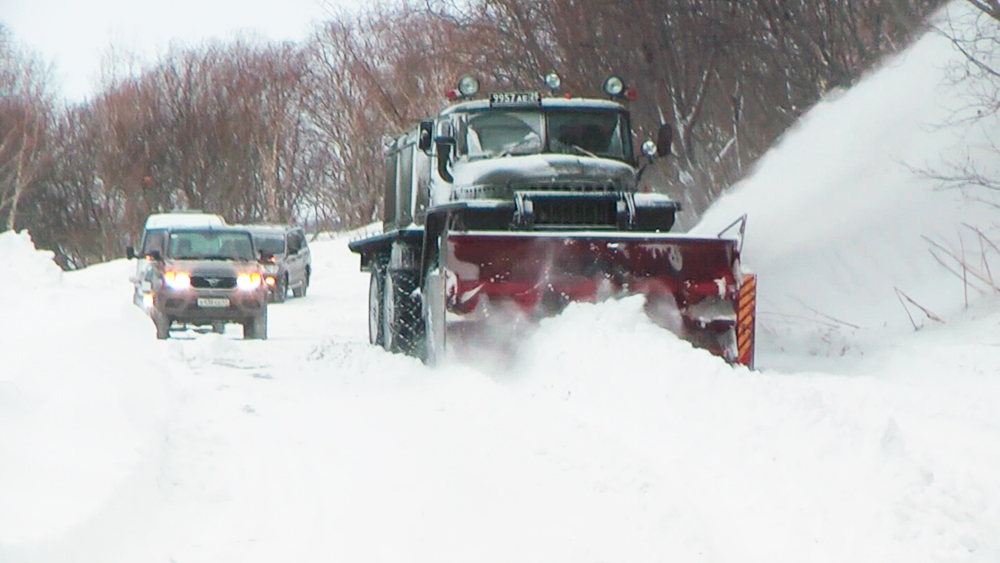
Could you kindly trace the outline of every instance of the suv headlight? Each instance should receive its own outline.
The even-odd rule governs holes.
[[[170,288],[176,290],[181,290],[191,288],[191,279],[189,274],[185,272],[178,272],[170,270],[164,272],[164,283]]]
[[[245,291],[250,291],[260,287],[262,280],[259,272],[254,272],[250,273],[242,273],[237,276],[236,284],[239,289]]]

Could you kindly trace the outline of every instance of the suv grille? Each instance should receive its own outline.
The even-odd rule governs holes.
[[[191,285],[196,288],[217,289],[230,289],[236,287],[236,278],[229,276],[191,276]]]

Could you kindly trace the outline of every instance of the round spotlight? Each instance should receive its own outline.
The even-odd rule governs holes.
[[[478,79],[471,75],[466,75],[461,76],[457,85],[459,94],[464,97],[470,97],[475,95],[479,90],[480,85]]]
[[[555,72],[551,72],[544,76],[544,81],[547,87],[554,91],[559,89],[561,85],[561,79],[559,75]]]
[[[619,76],[611,75],[604,81],[603,88],[604,92],[609,96],[614,97],[620,97],[623,93],[625,89],[624,81]]]

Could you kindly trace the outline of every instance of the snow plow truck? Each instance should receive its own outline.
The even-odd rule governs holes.
[[[478,79],[466,74],[446,94],[451,103],[432,119],[421,121],[394,139],[386,150],[382,232],[351,241],[348,248],[360,255],[361,271],[370,272],[369,339],[372,344],[419,357],[431,365],[439,361],[460,325],[511,318],[534,319],[558,314],[568,303],[639,294],[646,296],[645,309],[653,321],[733,364],[754,365],[755,276],[741,272],[740,255],[746,217],[741,217],[716,238],[669,233],[681,205],[667,195],[639,190],[644,165],[670,154],[671,127],[662,124],[657,140],[642,143],[640,159],[635,156],[630,116],[625,103],[635,95],[619,76],[609,76],[602,85],[607,98],[579,98],[560,93],[558,75],[549,74],[544,91],[494,92],[480,96]]]

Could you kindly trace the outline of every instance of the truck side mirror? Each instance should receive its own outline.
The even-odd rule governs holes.
[[[451,121],[444,120],[438,122],[434,140],[437,151],[437,166],[438,172],[442,179],[449,183],[453,182],[453,177],[447,167],[451,147],[456,144],[454,132],[454,127]]]
[[[667,123],[663,123],[659,129],[656,144],[656,154],[659,158],[671,155],[671,150],[673,131],[671,125]]]
[[[421,121],[419,125],[418,142],[418,148],[422,151],[426,152],[430,150],[432,144],[433,130],[433,121]]]
[[[154,261],[161,262],[164,260],[160,251],[154,249],[149,252],[146,256],[150,259]]]
[[[136,258],[134,247],[131,246],[127,246],[125,250],[125,254],[127,258],[128,259],[132,259]]]
[[[446,144],[450,145],[455,143],[454,129],[453,125],[450,121],[445,120],[438,122],[437,130],[433,141],[437,144]]]

